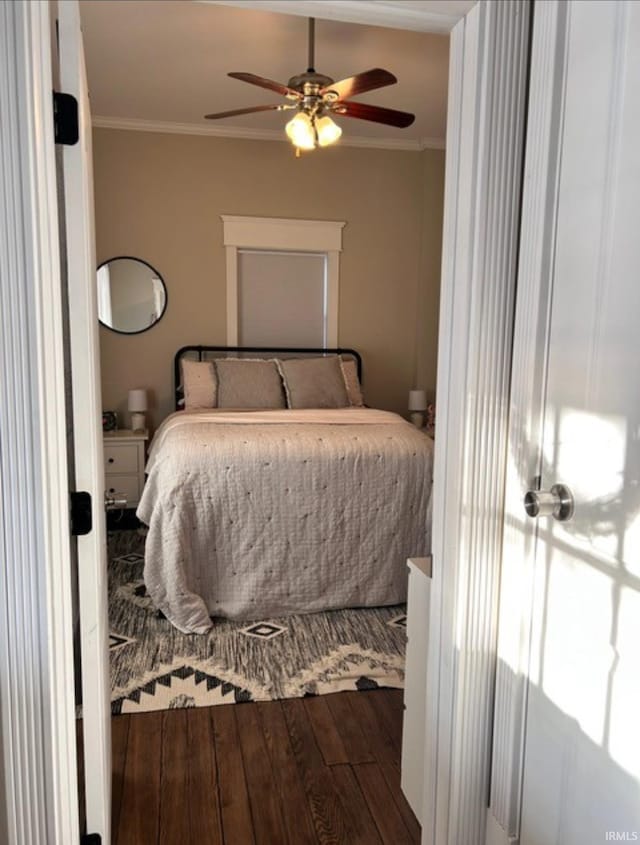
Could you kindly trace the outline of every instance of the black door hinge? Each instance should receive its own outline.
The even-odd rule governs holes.
[[[80,841],[80,845],[101,845],[102,842],[100,834],[91,833],[93,834],[86,834],[82,835]]]
[[[72,536],[79,536],[88,534],[92,529],[92,504],[91,495],[87,492],[75,492],[70,492],[70,509],[71,531]]]
[[[56,144],[73,145],[77,143],[79,138],[78,101],[71,95],[53,91],[53,98],[54,130],[54,139]]]

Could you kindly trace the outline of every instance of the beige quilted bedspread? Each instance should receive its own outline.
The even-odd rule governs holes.
[[[395,604],[406,600],[406,557],[429,554],[433,442],[396,414],[369,409],[350,408],[337,410],[234,412],[211,411],[179,412],[168,417],[154,437],[147,466],[148,479],[136,514],[149,528],[145,551],[145,582],[152,599],[181,632],[207,632],[214,616],[253,619],[338,608]]]

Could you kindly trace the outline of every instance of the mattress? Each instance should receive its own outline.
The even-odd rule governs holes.
[[[346,408],[337,410],[209,411],[177,412],[166,419],[152,441],[147,467],[148,477],[136,515],[147,525],[144,576],[147,589],[156,606],[183,632],[204,633],[212,627],[212,618],[255,619],[341,608],[396,604],[406,600],[406,557],[429,554],[433,442],[395,413],[363,408]]]

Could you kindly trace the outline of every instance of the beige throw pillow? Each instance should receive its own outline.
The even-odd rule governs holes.
[[[287,394],[288,406],[293,409],[314,408],[338,408],[350,406],[339,357],[335,356],[326,357],[303,359],[283,359],[278,362]]]
[[[360,383],[358,378],[357,363],[352,357],[348,359],[341,359],[341,365],[347,393],[350,406],[364,407],[364,401]]]
[[[217,387],[215,372],[212,362],[198,361],[182,358],[181,363],[183,388],[184,392],[184,406],[186,410],[192,410],[216,407]]]
[[[274,360],[236,359],[220,359],[215,362],[218,384],[218,407],[240,409],[278,409],[287,407],[280,374]]]

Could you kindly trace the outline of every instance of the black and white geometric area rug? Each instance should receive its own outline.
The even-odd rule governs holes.
[[[333,611],[245,622],[216,619],[214,628],[206,635],[184,635],[156,611],[142,581],[144,538],[139,531],[119,531],[109,535],[109,598],[112,713],[116,714],[319,695],[345,690],[366,690],[381,687],[403,688],[406,623],[405,606]]]

